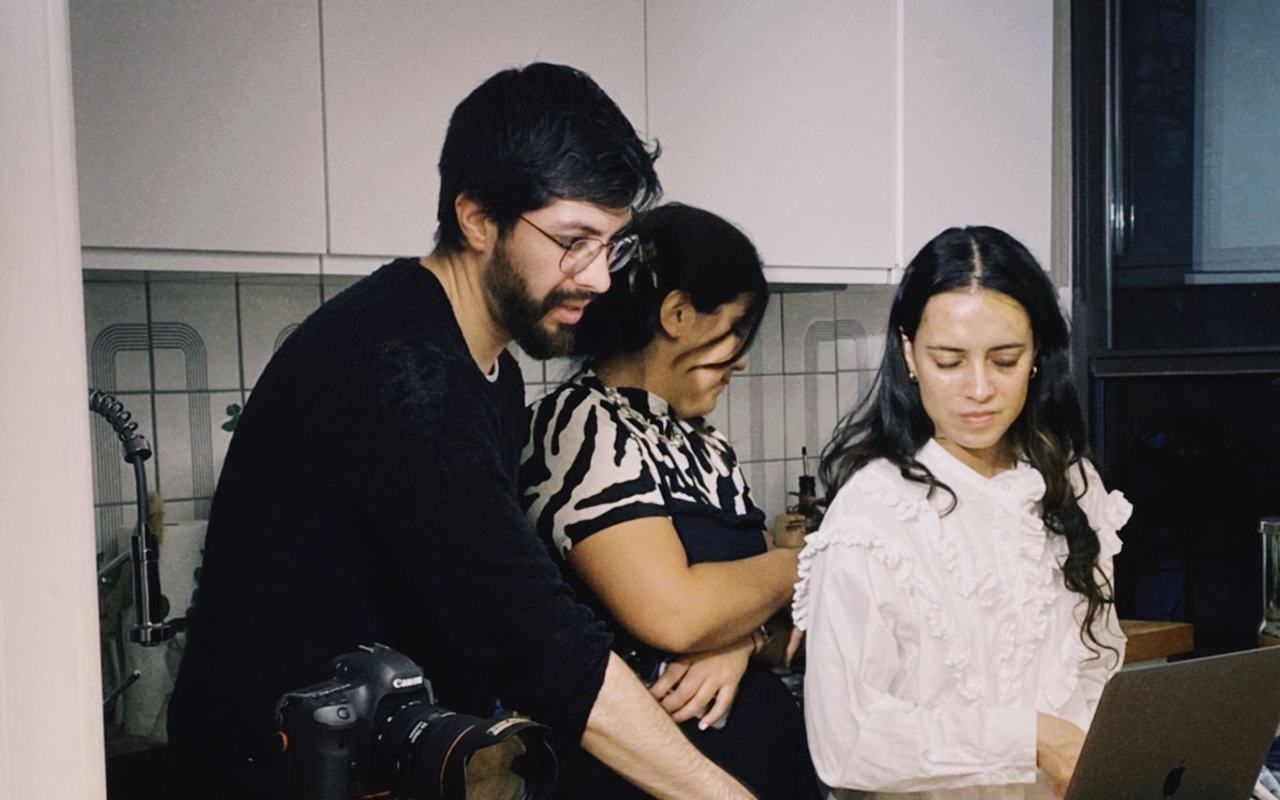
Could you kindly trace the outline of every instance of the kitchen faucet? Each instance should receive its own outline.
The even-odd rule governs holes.
[[[151,457],[153,451],[145,438],[137,432],[138,423],[131,420],[131,415],[114,396],[95,390],[89,390],[89,408],[109,421],[122,443],[124,460],[134,467],[137,503],[137,520],[132,537],[130,551],[121,554],[99,569],[99,580],[104,581],[127,561],[131,561],[134,592],[135,622],[130,632],[130,640],[144,646],[155,646],[173,637],[176,630],[163,619],[159,573],[159,541],[149,528],[145,461]],[[104,706],[108,706],[139,677],[136,671],[110,691],[104,701]]]

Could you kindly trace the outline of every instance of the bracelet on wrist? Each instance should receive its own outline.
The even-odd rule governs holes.
[[[768,644],[772,640],[774,633],[770,627],[766,624],[762,624],[757,630],[752,632],[753,655],[758,655]]]

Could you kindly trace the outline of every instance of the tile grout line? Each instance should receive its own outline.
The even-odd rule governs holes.
[[[240,395],[242,408],[246,401],[245,386],[243,329],[241,306],[242,299],[240,274],[236,274],[234,284],[236,339],[239,382],[240,386],[238,388]]]
[[[323,187],[324,199],[325,255],[332,251],[332,242],[330,196],[327,107],[325,85],[325,50],[323,16],[324,0],[317,1],[318,46],[320,90],[320,103]],[[319,273],[323,277],[324,265],[323,253],[317,257]]]
[[[153,330],[154,321],[151,274],[147,272],[143,281],[146,319],[148,363],[150,383],[148,400],[152,415],[152,439],[150,443],[152,448],[153,479],[152,484],[157,497],[163,498],[162,484],[160,473],[160,451],[161,441],[158,408],[156,401],[156,393],[158,386],[156,371],[156,357]],[[137,524],[141,524],[145,521],[140,520]]]

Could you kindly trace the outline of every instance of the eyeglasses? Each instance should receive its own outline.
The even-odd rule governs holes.
[[[637,250],[638,236],[633,233],[616,238],[609,242],[587,237],[575,237],[567,244],[521,215],[519,219],[524,221],[564,250],[559,265],[562,272],[571,276],[580,273],[595,261],[603,250],[608,249],[608,269],[611,274],[617,272],[627,265]]]

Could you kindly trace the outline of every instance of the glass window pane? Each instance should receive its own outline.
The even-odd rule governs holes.
[[[1116,226],[1112,305],[1112,346],[1120,350],[1280,345],[1280,3],[1249,0],[1130,0],[1119,3],[1116,24],[1117,42],[1115,220]]]
[[[1116,605],[1121,618],[1193,621],[1198,655],[1253,646],[1262,614],[1261,545],[1258,523],[1262,517],[1280,515],[1280,426],[1275,425],[1276,409],[1280,407],[1280,374],[1238,376],[1181,376],[1108,379],[1102,382],[1102,456],[1109,488],[1122,490],[1134,506],[1134,514],[1120,534],[1125,546],[1116,561]]]

